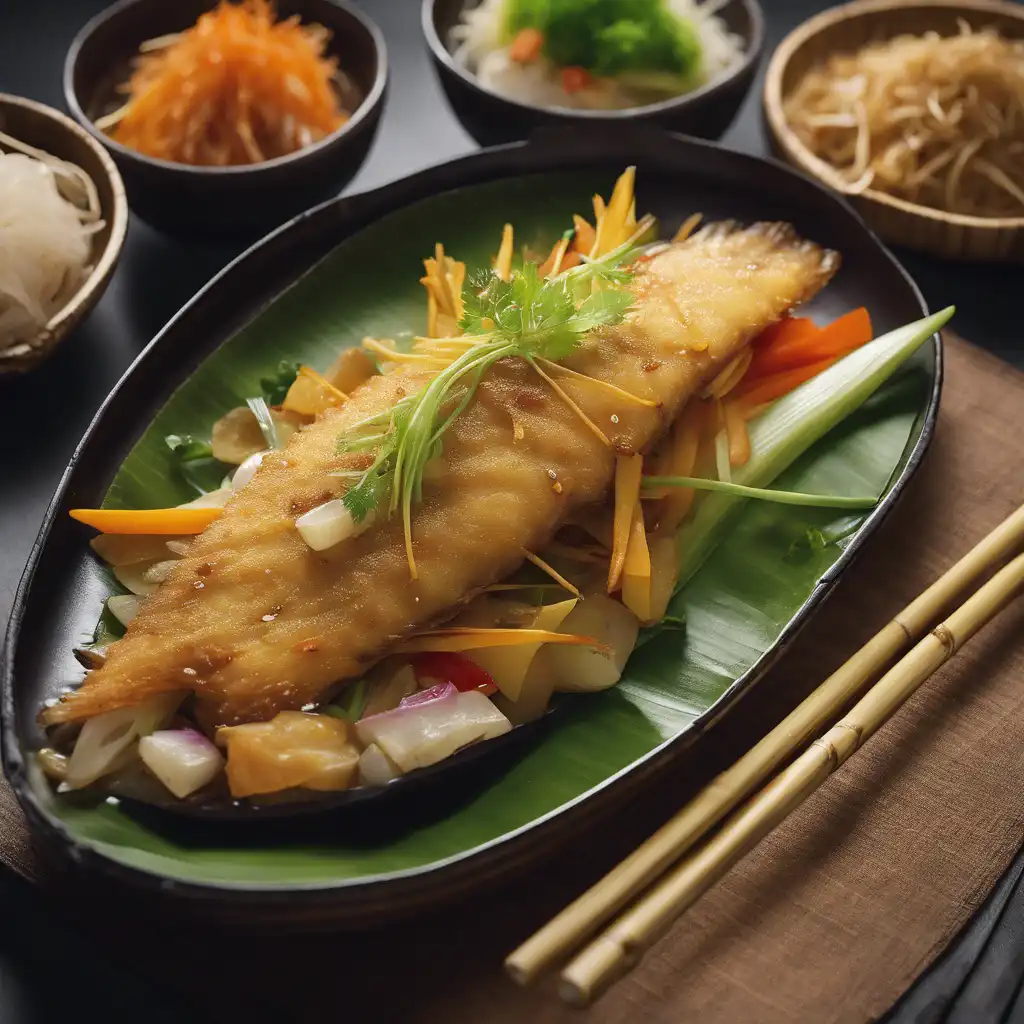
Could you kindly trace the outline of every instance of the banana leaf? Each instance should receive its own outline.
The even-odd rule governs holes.
[[[93,807],[48,797],[47,806],[74,839],[125,865],[196,883],[282,887],[385,879],[465,857],[568,807],[677,737],[735,688],[734,684],[769,654],[864,525],[867,515],[752,501],[737,514],[726,538],[677,598],[673,610],[687,625],[658,633],[634,654],[617,689],[572,699],[565,713],[513,764],[455,806],[371,842],[336,829],[286,845],[249,836],[244,844],[187,840],[151,826],[111,801]],[[167,434],[206,436],[217,417],[260,391],[260,383],[284,358],[324,368],[340,350],[368,335],[400,338],[424,330],[425,314],[421,261],[440,239],[448,253],[472,266],[486,265],[497,248],[503,222],[515,222],[518,242],[541,250],[559,235],[574,212],[585,212],[595,190],[607,194],[611,179],[591,172],[495,182],[445,193],[397,211],[348,239],[200,365],[161,410],[127,457],[106,494],[106,506],[135,508],[174,505],[194,496],[163,439]],[[920,353],[866,404],[792,465],[774,486],[816,493],[882,493],[898,478],[924,429],[936,373],[931,351]],[[671,230],[689,209],[654,210]],[[870,275],[862,275],[856,302],[871,305]],[[836,299],[824,298],[817,309],[836,315]],[[644,178],[640,173],[638,206],[644,207]]]

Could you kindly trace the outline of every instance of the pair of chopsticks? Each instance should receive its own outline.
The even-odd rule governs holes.
[[[512,978],[524,986],[591,940],[562,970],[559,994],[568,1003],[584,1006],[637,964],[646,950],[669,929],[677,918],[798,806],[877,731],[932,673],[1024,590],[1024,530],[1023,505],[890,622],[746,754],[719,776],[618,866],[513,952],[504,963]],[[1003,566],[929,633],[930,625],[987,574]],[[906,648],[912,648],[865,693],[865,688]],[[721,828],[694,852],[690,849],[721,821]],[[799,756],[758,791],[766,779],[800,751]],[[592,937],[632,901],[632,905],[600,935]],[[857,703],[835,724],[829,725],[859,696]]]

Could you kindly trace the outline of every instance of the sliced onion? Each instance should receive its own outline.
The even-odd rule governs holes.
[[[233,495],[233,490],[229,487],[222,487],[216,490],[211,491],[177,507],[184,508],[215,508],[224,507]]]
[[[486,696],[478,691],[458,692],[452,684],[442,684],[444,693],[429,700],[363,719],[356,726],[357,736],[366,747],[374,743],[404,772],[439,762],[469,744],[501,735],[511,729],[511,723]]]
[[[560,631],[594,638],[611,650],[610,656],[592,647],[547,644],[541,653],[557,676],[556,689],[563,692],[587,692],[605,689],[614,685],[619,681],[626,663],[635,646],[639,630],[638,619],[623,604],[603,595],[593,595],[579,602],[563,622]]]
[[[174,555],[178,557],[183,557],[188,553],[190,542],[186,540],[167,540],[166,545],[167,549]]]
[[[423,690],[419,690],[404,697],[397,707],[402,708],[414,707],[437,700],[448,698],[459,692],[452,682],[441,682]]]
[[[134,595],[141,596],[148,596],[157,590],[157,584],[146,580],[145,573],[149,566],[145,562],[123,566],[115,566],[112,572],[120,584]]]
[[[341,499],[333,499],[302,515],[296,521],[296,527],[303,539],[312,550],[319,551],[328,549],[350,537],[356,536],[366,530],[374,521],[374,512],[369,512],[358,524]]]
[[[182,799],[211,782],[222,770],[225,762],[223,757],[212,742],[200,732],[190,729],[157,731],[139,740],[139,755],[142,761],[167,789],[177,798]]]
[[[394,763],[390,761],[381,748],[375,744],[370,744],[361,754],[359,762],[359,782],[364,785],[377,786],[384,785],[403,774]]]
[[[109,598],[107,602],[107,608],[125,627],[129,625],[141,606],[141,602],[138,596],[132,594],[128,595],[116,595]]]
[[[119,766],[119,760],[140,737],[148,735],[167,723],[183,699],[183,693],[177,692],[153,697],[135,706],[117,709],[88,719],[83,726],[67,765],[65,785],[69,789],[77,789],[88,785]]]
[[[268,451],[261,451],[248,456],[237,469],[231,479],[231,488],[236,491],[245,487],[252,479]]]

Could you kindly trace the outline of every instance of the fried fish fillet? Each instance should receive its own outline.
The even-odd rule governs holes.
[[[839,264],[836,255],[801,239],[786,225],[761,223],[745,228],[715,224],[640,265],[630,287],[637,301],[624,323],[591,333],[565,366],[654,402],[645,406],[551,366],[551,374],[599,429],[590,429],[551,386],[522,360],[506,359],[490,369],[472,402],[446,434],[442,470],[425,484],[423,499],[413,510],[413,541],[419,579],[410,579],[400,517],[381,518],[365,532],[321,553],[310,550],[295,529],[296,516],[341,493],[341,481],[331,474],[352,457],[337,454],[337,439],[349,425],[386,408],[424,385],[423,374],[402,370],[370,378],[341,409],[330,410],[265,459],[251,483],[231,499],[222,517],[197,538],[157,592],[146,599],[123,639],[109,646],[106,663],[42,716],[47,724],[86,718],[168,691],[195,691],[197,717],[206,727],[259,720],[316,702],[339,681],[358,676],[405,636],[450,617],[463,601],[517,569],[527,551],[539,550],[575,509],[605,499],[613,479],[615,455],[643,451],[653,443],[693,394],[732,360],[755,335],[822,288]]]

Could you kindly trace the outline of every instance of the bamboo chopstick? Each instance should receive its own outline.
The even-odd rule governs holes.
[[[695,853],[685,858],[630,910],[586,948],[562,972],[559,992],[563,999],[575,1005],[584,1005],[637,963],[644,952],[691,905],[862,746],[923,683],[1017,595],[1024,589],[1024,553],[1012,560],[902,658],[853,708],[743,807],[726,820],[719,832]]]
[[[515,981],[526,985],[592,935],[633,897],[659,877],[673,863],[848,704],[894,657],[922,636],[930,624],[974,582],[1024,544],[1024,506],[1019,508],[892,620],[860,650],[826,680],[808,698],[732,766],[713,780],[701,793],[604,878],[555,917],[505,959],[506,968]]]

